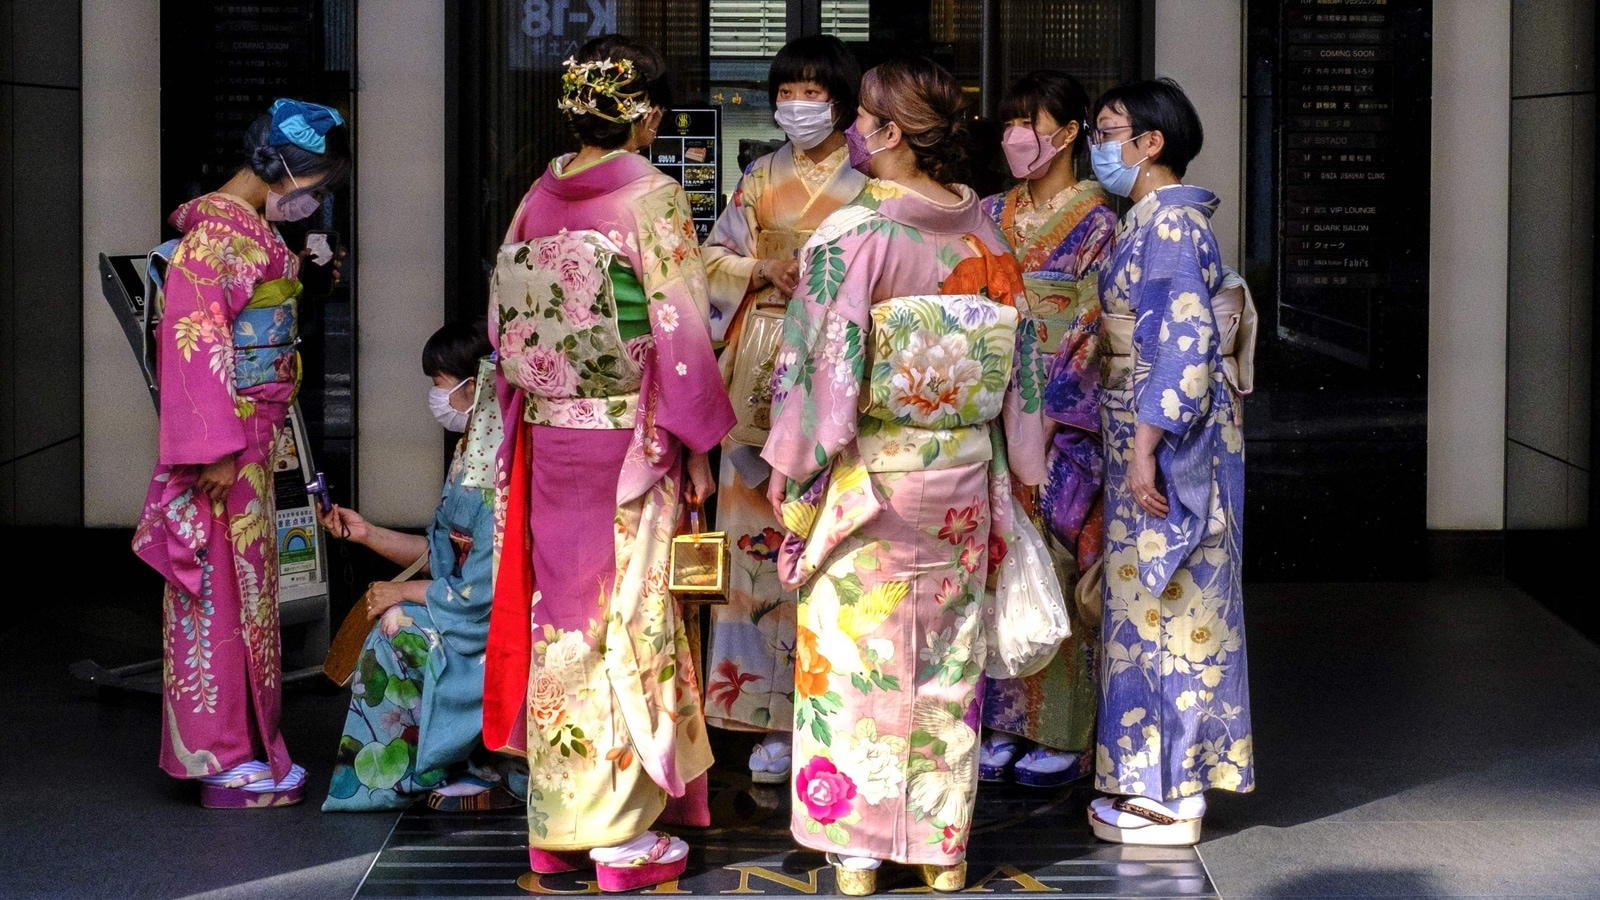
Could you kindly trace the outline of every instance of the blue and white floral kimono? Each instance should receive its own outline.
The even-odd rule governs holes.
[[[1219,204],[1215,194],[1197,187],[1176,184],[1147,194],[1126,213],[1100,272],[1100,296],[1105,316],[1100,401],[1105,450],[1105,600],[1101,647],[1101,692],[1096,753],[1096,785],[1105,792],[1170,801],[1213,789],[1248,792],[1254,783],[1240,572],[1244,489],[1242,418],[1236,366],[1225,356],[1236,316],[1220,322],[1212,301],[1225,275],[1208,218]],[[1157,450],[1158,482],[1171,510],[1165,519],[1151,516],[1135,503],[1126,481],[1133,456],[1136,424],[1158,425],[1166,433]]]

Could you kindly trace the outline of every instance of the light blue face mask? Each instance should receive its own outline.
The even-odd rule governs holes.
[[[1124,141],[1106,141],[1099,144],[1092,144],[1090,148],[1090,160],[1095,177],[1107,191],[1117,196],[1128,197],[1137,179],[1139,166],[1149,158],[1147,154],[1131,167],[1122,161],[1122,148]],[[1137,140],[1142,134],[1131,139]]]

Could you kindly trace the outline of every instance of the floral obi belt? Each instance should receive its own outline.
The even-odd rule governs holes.
[[[299,343],[297,303],[303,285],[296,279],[280,278],[258,284],[244,310],[235,317],[232,328],[235,389],[240,391],[264,385],[278,383],[298,384],[301,372],[297,347]]]
[[[524,418],[532,424],[585,429],[633,429],[645,356],[653,342],[648,334],[624,341],[619,325],[618,299],[611,274],[614,262],[627,266],[627,258],[604,236],[592,230],[563,232],[501,247],[490,286],[498,331],[501,372],[510,383],[527,394]]]
[[[1054,272],[1028,272],[1023,277],[1029,314],[1034,317],[1039,333],[1038,352],[1047,357],[1055,354],[1065,336],[1087,311],[1098,308],[1098,277],[1092,270],[1079,279]]]
[[[912,471],[952,467],[991,459],[992,453],[987,424],[999,416],[1013,372],[1019,312],[975,293],[890,298],[872,306],[871,360],[866,391],[861,395],[858,445],[869,471]]]

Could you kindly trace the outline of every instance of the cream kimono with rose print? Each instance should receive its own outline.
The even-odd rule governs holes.
[[[1009,531],[1010,471],[1034,485],[1043,479],[1042,371],[1030,325],[1019,327],[1013,297],[935,296],[961,264],[979,262],[979,247],[1015,266],[999,233],[964,186],[958,205],[941,206],[890,182],[871,181],[861,196],[826,219],[804,252],[802,281],[788,309],[772,430],[762,456],[789,480],[780,568],[787,583],[802,583],[797,614],[793,835],[804,847],[902,862],[947,865],[963,859],[977,786],[978,681],[985,656],[980,600]]]
[[[668,554],[679,510],[684,451],[706,452],[724,436],[734,420],[714,359],[708,329],[704,275],[683,189],[636,154],[619,154],[566,176],[558,159],[531,189],[498,264],[491,294],[492,335],[500,360],[498,386],[506,429],[497,471],[497,571],[485,690],[484,739],[492,749],[525,746],[529,761],[529,844],[549,851],[618,844],[640,834],[712,761],[683,621],[665,583]],[[649,328],[624,338],[622,304],[642,302]],[[614,511],[596,527],[568,525],[568,516],[599,507]],[[561,497],[547,507],[533,504],[558,466]],[[596,545],[613,548],[599,563],[578,563]]]
[[[1097,788],[1166,802],[1213,789],[1246,792],[1255,788],[1240,577],[1244,475],[1241,398],[1227,380],[1212,299],[1225,276],[1208,219],[1219,201],[1209,190],[1177,184],[1151,192],[1126,213],[1100,273],[1100,298],[1107,322],[1099,397],[1105,448],[1105,602],[1101,641],[1101,687],[1095,767]],[[1157,425],[1166,432],[1157,450],[1158,480],[1171,510],[1165,520],[1145,513],[1127,489],[1137,424]],[[1132,354],[1112,340],[1111,319],[1132,317]]]

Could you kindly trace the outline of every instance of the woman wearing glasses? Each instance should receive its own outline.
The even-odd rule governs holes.
[[[984,210],[1002,230],[1023,270],[1031,311],[1039,318],[1045,346],[1056,345],[1044,398],[1048,432],[1049,476],[1040,493],[1040,512],[1067,586],[1100,555],[1101,534],[1099,414],[1095,396],[1098,379],[1099,306],[1093,267],[1108,247],[1117,222],[1106,190],[1086,175],[1088,98],[1079,81],[1062,71],[1032,71],[1011,87],[1001,101],[1000,118],[1006,126],[1001,145],[1017,184],[1008,191],[985,199]],[[983,713],[988,732],[978,761],[980,779],[1055,787],[1088,774],[1096,704],[1093,631],[1069,603],[1073,632],[1045,670],[1021,679],[986,679]]]
[[[1218,295],[1226,277],[1208,218],[1220,203],[1212,192],[1180,181],[1202,144],[1202,122],[1178,84],[1160,79],[1111,89],[1096,102],[1091,157],[1096,175],[1108,191],[1133,200],[1098,277],[1103,317],[1101,425],[1105,443],[1105,606],[1100,648],[1102,678],[1095,766],[1097,787],[1111,795],[1091,803],[1090,824],[1101,839],[1126,843],[1184,845],[1198,842],[1205,790],[1251,791],[1254,777],[1240,582],[1244,469],[1237,367],[1230,358],[1235,300]]]

